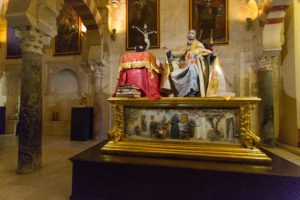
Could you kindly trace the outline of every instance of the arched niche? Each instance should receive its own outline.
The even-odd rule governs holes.
[[[49,78],[48,89],[48,93],[45,97],[43,102],[44,108],[47,107],[47,109],[44,109],[44,119],[43,117],[44,134],[49,135],[59,135],[70,136],[71,111],[72,107],[78,105],[79,98],[82,86],[82,83],[80,77],[77,72],[71,69],[65,68],[57,71],[51,74]]]
[[[55,73],[54,73],[50,79],[49,90],[49,95],[61,96],[64,97],[78,95],[81,90],[80,84],[80,80],[78,75],[77,74],[77,73],[72,70],[68,69],[63,69],[59,71]]]
[[[47,101],[47,106],[49,107],[48,112],[49,112],[46,116],[49,120],[53,120],[53,112],[57,112],[58,116],[56,120],[65,120],[69,121],[71,118],[71,107],[77,105],[81,91],[82,82],[78,74],[74,71],[66,68],[67,69],[62,69],[52,74],[49,81],[49,91]]]

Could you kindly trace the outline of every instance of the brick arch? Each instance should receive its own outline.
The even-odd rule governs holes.
[[[282,50],[282,46],[285,42],[284,37],[284,21],[286,14],[287,8],[288,10],[290,3],[291,5],[291,0],[273,0],[268,8],[269,9],[263,12],[267,13],[267,14],[263,31],[263,46],[265,51],[280,51]]]
[[[100,29],[102,22],[102,18],[100,13],[94,0],[65,0],[65,3],[69,4],[74,10],[78,13],[87,29],[88,30],[93,30]]]

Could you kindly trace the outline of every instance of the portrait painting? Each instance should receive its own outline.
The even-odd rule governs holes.
[[[81,40],[80,36],[81,22],[80,18],[76,12],[76,11],[71,8],[72,7],[65,6],[60,12],[60,13],[57,19],[57,28],[58,32],[56,37],[55,38],[55,51],[54,55],[76,54],[79,54],[81,49]]]
[[[160,44],[159,25],[159,0],[126,0],[126,41],[126,50],[131,50],[138,46],[146,47],[147,43],[146,44],[145,39],[149,39],[150,43],[150,48],[159,48]]]
[[[20,46],[20,42],[19,38],[17,38],[15,34],[15,30],[9,26],[7,26],[7,58],[17,58],[21,57],[22,51]]]
[[[197,39],[203,43],[210,44],[224,44],[228,43],[228,0],[190,0],[190,4],[189,29],[195,29],[197,34]]]

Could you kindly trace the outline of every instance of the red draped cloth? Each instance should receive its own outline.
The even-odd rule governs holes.
[[[119,75],[119,79],[116,87],[114,97],[118,89],[119,85],[126,84],[131,84],[137,86],[141,91],[141,96],[149,98],[150,100],[154,100],[160,98],[159,89],[159,81],[160,77],[159,74],[161,70],[160,66],[158,66],[155,58],[152,53],[148,52],[138,52],[136,53],[128,53],[122,56],[120,60]]]

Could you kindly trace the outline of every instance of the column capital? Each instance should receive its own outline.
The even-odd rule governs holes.
[[[30,52],[40,54],[42,55],[44,53],[43,51],[44,47],[50,44],[51,36],[47,35],[46,34],[41,32],[35,28],[33,27],[29,27],[31,28],[16,28],[16,36],[20,39],[21,43],[22,51],[25,52]]]
[[[277,68],[279,61],[279,56],[275,55],[272,55],[268,56],[264,56],[260,58],[259,59],[259,69],[262,70],[272,70],[276,68]]]
[[[104,46],[102,45],[91,45],[90,47],[89,45],[88,58],[88,63],[89,67],[92,72],[94,78],[98,78],[103,79],[104,74],[107,64],[104,58],[104,49],[103,51]]]
[[[89,60],[88,63],[90,69],[92,73],[93,78],[98,78],[103,79],[105,71],[106,65],[101,61],[93,61]]]

